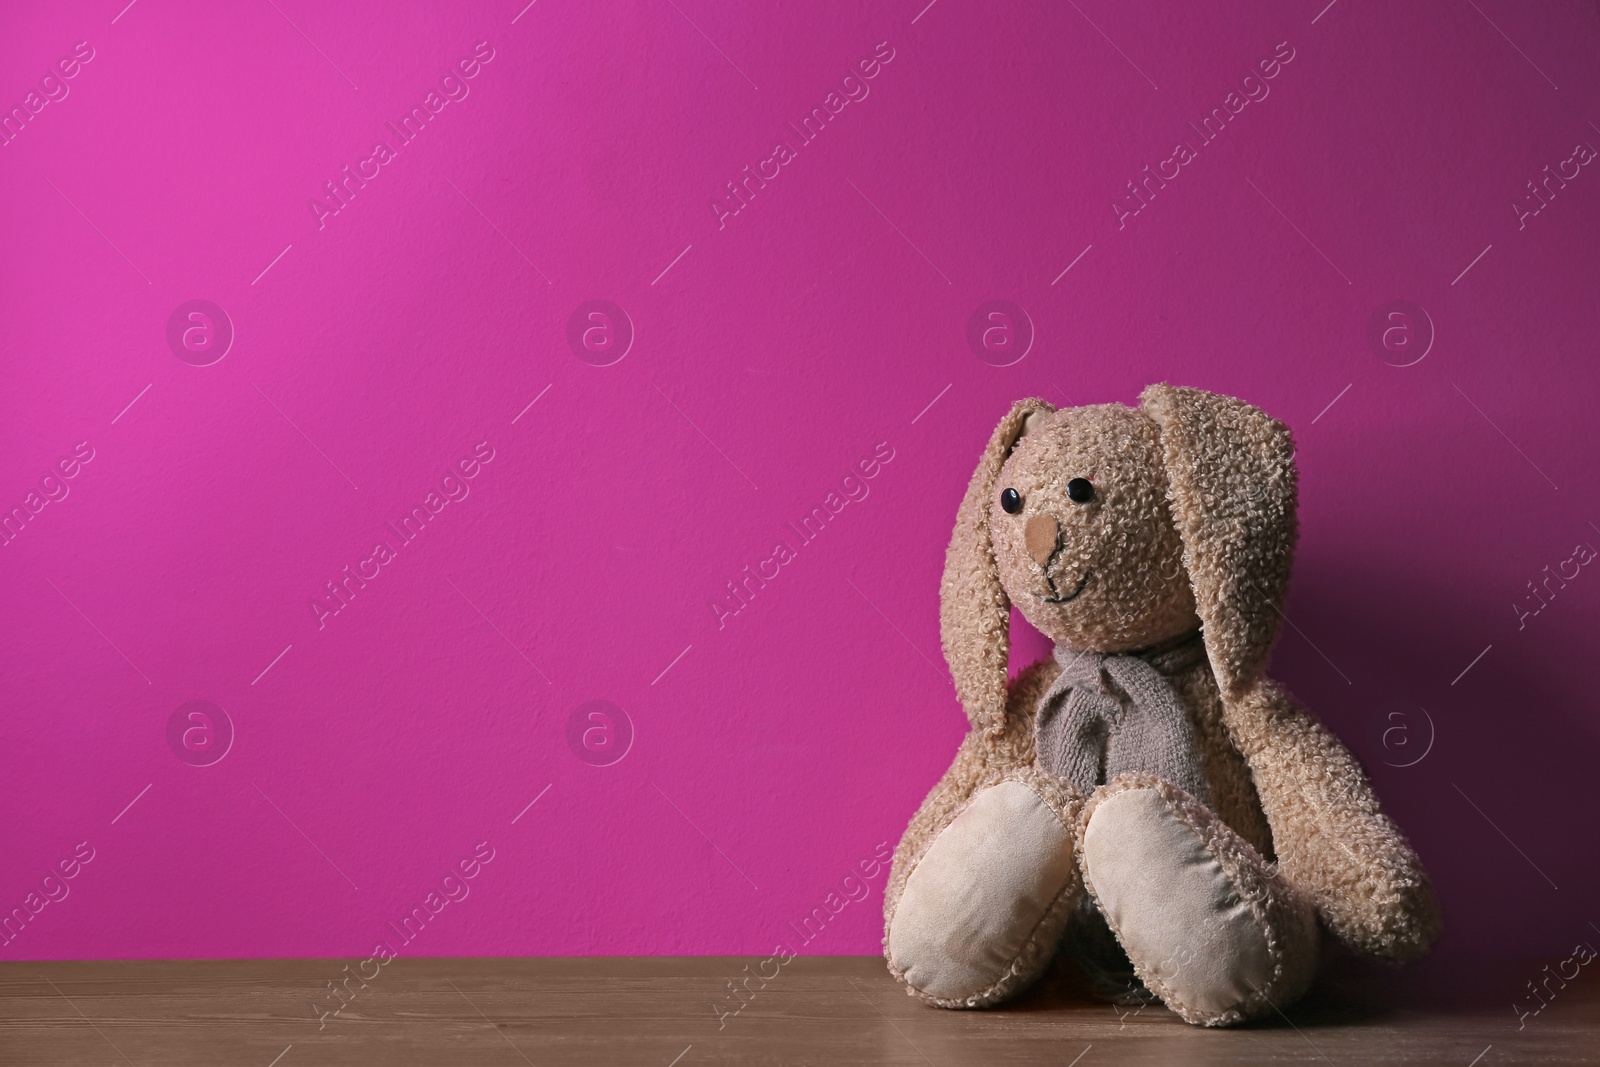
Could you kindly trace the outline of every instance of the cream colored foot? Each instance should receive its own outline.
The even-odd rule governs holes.
[[[1080,886],[1073,850],[1073,831],[1032,787],[1010,779],[982,791],[940,832],[912,871],[888,925],[887,953],[891,970],[924,999],[945,1007],[981,1007],[998,1002],[1032,981],[1049,961]]]
[[[1205,1026],[1229,1025],[1282,1006],[1308,983],[1315,958],[1316,926],[1309,902],[1293,892],[1249,845],[1187,793],[1147,776],[1128,776],[1098,790],[1086,810],[1082,847],[1085,882],[1145,985],[1188,1021]]]

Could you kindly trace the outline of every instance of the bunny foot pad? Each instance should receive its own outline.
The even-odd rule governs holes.
[[[1231,1025],[1264,1013],[1298,995],[1310,981],[1315,963],[1317,933],[1311,903],[1290,889],[1256,851],[1189,794],[1149,775],[1131,774],[1100,788],[1083,811],[1081,860],[1085,883],[1145,985],[1188,1022],[1208,1026]]]
[[[1080,882],[1073,856],[1072,823],[1024,781],[1009,779],[978,793],[936,838],[911,873],[887,929],[886,945],[891,971],[922,999],[942,1007],[984,1007],[1004,999],[1033,980],[1044,969],[1070,915]]]

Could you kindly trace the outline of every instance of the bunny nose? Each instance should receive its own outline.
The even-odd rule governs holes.
[[[1030,556],[1042,567],[1046,565],[1058,547],[1059,529],[1057,521],[1050,515],[1041,514],[1031,517],[1027,522],[1025,528],[1025,542]]]

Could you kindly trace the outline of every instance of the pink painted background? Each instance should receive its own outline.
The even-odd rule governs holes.
[[[1303,540],[1275,672],[1353,747],[1437,878],[1449,925],[1439,956],[1565,950],[1594,920],[1599,576],[1575,548],[1600,543],[1596,352],[1600,169],[1575,161],[1576,145],[1600,146],[1600,17],[1591,3],[1266,1],[1202,9],[1095,1],[1007,10],[960,0],[760,6],[676,1],[407,4],[107,2],[9,7],[0,38],[0,105],[23,108],[0,152],[4,222],[0,509],[22,508],[1,546],[0,912],[20,908],[81,841],[94,855],[10,942],[0,958],[362,956],[484,840],[495,856],[405,951],[425,955],[765,953],[906,822],[966,728],[938,654],[936,587],[955,506],[988,431],[1013,398],[1131,403],[1146,382],[1168,380],[1244,396],[1289,422],[1300,442]],[[355,566],[481,442],[494,457],[336,614],[320,619],[311,602]],[[735,615],[712,605],[873,451],[893,458]],[[968,348],[967,319],[990,299],[1023,308],[1036,338],[1022,360],[996,368]],[[191,299],[220,306],[236,335],[222,360],[195,367],[168,346],[167,320]],[[595,367],[568,346],[568,318],[591,299],[622,308],[635,336],[621,361]],[[881,871],[804,952],[867,953],[880,944]],[[174,710],[195,699],[220,706],[235,735],[224,759],[203,767],[167,734]],[[574,710],[595,699],[624,709],[632,748],[609,766],[568,737]],[[389,129],[477,47],[482,61],[409,145]],[[783,140],[796,154],[734,214],[726,186]],[[1127,183],[1163,166],[1181,139],[1196,153],[1135,215]],[[378,169],[335,213],[310,206],[345,166]],[[33,115],[25,101],[80,41],[93,52]],[[787,128],[846,88],[854,95],[811,144]],[[1367,336],[1373,314],[1395,299],[1411,302],[1389,349]],[[1210,144],[1190,127],[1238,92],[1239,111]],[[1576,576],[1534,600],[1545,566]],[[93,458],[42,484],[82,442]],[[1278,51],[1274,78],[1242,83]]]

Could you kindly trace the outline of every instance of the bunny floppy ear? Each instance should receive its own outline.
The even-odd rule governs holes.
[[[961,702],[973,726],[997,735],[1004,727],[1009,642],[1010,601],[1000,581],[988,519],[999,473],[1017,440],[1056,409],[1041,399],[1027,399],[1015,403],[993,432],[959,508],[940,586],[942,647]]]
[[[1196,389],[1157,384],[1143,390],[1140,406],[1160,428],[1172,513],[1184,546],[1184,563],[1191,581],[1208,655],[1224,699],[1238,699],[1260,679],[1278,627],[1297,533],[1296,512],[1297,482],[1292,438],[1285,425],[1238,399]]]

